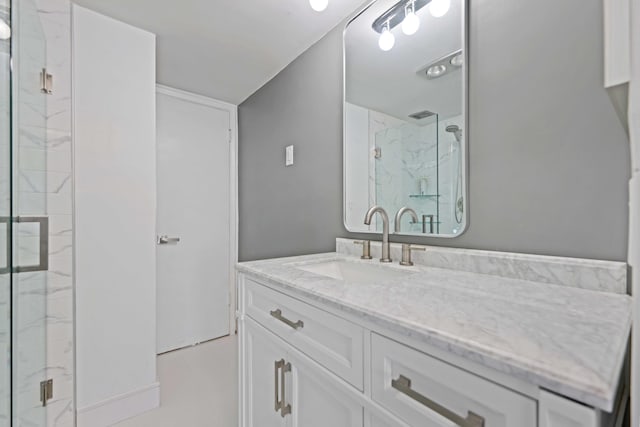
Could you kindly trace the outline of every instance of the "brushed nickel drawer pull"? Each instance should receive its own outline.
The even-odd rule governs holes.
[[[292,328],[296,330],[302,328],[303,328],[304,325],[303,321],[299,320],[295,322],[292,321],[283,316],[282,315],[282,310],[278,309],[274,311],[270,311],[270,315],[275,318],[286,324]]]
[[[398,379],[394,379],[391,383],[392,387],[405,395],[418,402],[450,421],[461,427],[485,427],[485,422],[484,418],[468,410],[467,418],[463,418],[457,414],[417,392],[411,388],[411,380],[401,374]]]

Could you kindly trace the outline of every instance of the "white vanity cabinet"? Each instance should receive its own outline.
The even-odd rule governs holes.
[[[326,307],[322,303],[301,297],[266,280],[241,272],[238,277],[240,307],[238,312],[240,341],[240,427],[456,427],[595,427],[614,426],[613,418],[595,409],[486,368],[479,368],[473,363],[439,350],[429,348],[382,328],[353,314]]]

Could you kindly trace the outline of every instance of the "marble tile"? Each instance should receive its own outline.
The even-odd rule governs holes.
[[[68,146],[61,149],[49,149],[48,146],[44,148],[24,147],[20,149],[19,158],[20,170],[63,172],[71,171],[71,151]]]
[[[73,220],[73,216],[69,214],[49,214],[49,227],[50,235],[72,235]]]
[[[369,111],[369,133],[371,149],[378,148],[382,150],[381,158],[371,160],[369,170],[369,206],[378,205],[383,207],[391,217],[403,206],[412,207],[418,214],[420,222],[414,225],[409,216],[404,217],[401,229],[405,232],[422,234],[422,215],[431,215],[435,217],[434,232],[441,234],[455,234],[464,227],[464,216],[459,216],[461,222],[456,221],[454,201],[463,194],[459,173],[460,169],[460,147],[451,133],[446,132],[446,125],[455,124],[463,127],[463,118],[459,116],[436,122],[435,116],[430,124],[418,126],[375,111]],[[376,216],[375,229],[381,232],[381,224]],[[418,197],[423,190],[434,197]],[[421,181],[426,183],[426,188],[420,189]]]
[[[53,193],[48,193],[46,203],[46,215],[73,215],[73,206],[72,202],[73,198],[72,193],[64,191],[65,192]],[[72,181],[69,179],[69,183]]]
[[[290,294],[305,297],[387,330],[403,335],[535,385],[607,411],[612,409],[630,331],[632,314],[630,296],[608,292],[594,292],[570,286],[564,286],[485,274],[424,266],[402,267],[391,265],[384,268],[400,268],[412,273],[402,277],[355,284],[330,278],[296,268],[302,264],[333,260],[340,260],[368,264],[377,261],[363,261],[356,257],[337,253],[329,253],[240,263],[237,269]],[[582,269],[593,262],[583,261]],[[357,247],[350,242],[349,250]]]
[[[33,171],[35,170],[18,170],[18,181],[17,186],[18,192],[33,193],[71,193],[72,189],[71,180],[71,171],[65,172]]]
[[[39,296],[44,288],[44,307],[45,318],[39,321],[46,334],[46,352],[44,361],[38,360],[36,364],[45,370],[40,376],[54,379],[54,399],[48,403],[44,416],[47,426],[73,427],[75,414],[73,388],[74,357],[73,350],[73,301],[72,212],[71,61],[71,5],[69,0],[35,0],[35,6],[31,12],[36,11],[39,28],[31,37],[31,42],[37,45],[44,36],[46,49],[33,48],[32,62],[44,60],[48,72],[53,75],[53,94],[46,96],[46,108],[42,109],[42,93],[25,88],[23,112],[27,115],[19,130],[20,157],[19,161],[18,204],[24,215],[47,215],[49,219],[49,268],[47,272],[21,273],[21,283],[27,289],[33,289]],[[23,421],[31,417],[43,417],[42,408],[35,408],[20,415]]]
[[[524,280],[534,283],[544,283],[577,288],[588,290],[627,294],[627,263],[584,259],[475,250],[425,246],[426,252],[414,251],[412,257],[414,263],[425,266]],[[361,247],[353,244],[354,240],[338,238],[336,242],[336,251],[343,254],[360,255]],[[394,260],[401,260],[401,244],[391,244],[391,253]],[[381,253],[380,242],[371,242],[372,256],[379,258]]]

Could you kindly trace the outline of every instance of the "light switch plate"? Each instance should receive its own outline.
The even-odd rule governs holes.
[[[294,153],[293,149],[293,145],[290,145],[285,148],[285,166],[289,166],[293,165],[294,161],[293,157]]]

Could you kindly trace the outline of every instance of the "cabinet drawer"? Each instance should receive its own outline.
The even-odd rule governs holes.
[[[408,347],[374,333],[372,337],[372,399],[412,426],[421,427],[461,425],[467,427],[533,427],[537,425],[537,414],[535,401],[512,391]]]
[[[245,277],[244,288],[244,310],[246,314],[322,365],[359,389],[363,390],[363,329],[353,323],[278,292]]]

